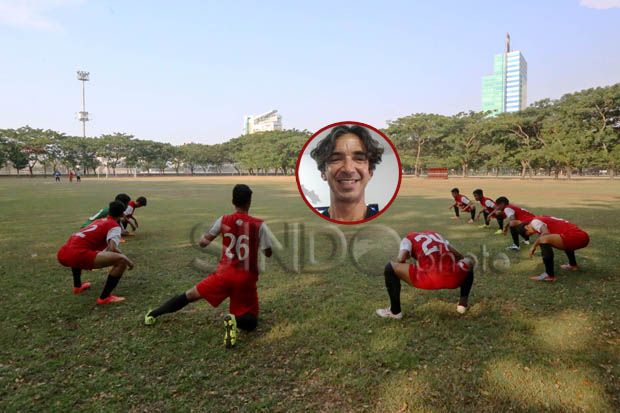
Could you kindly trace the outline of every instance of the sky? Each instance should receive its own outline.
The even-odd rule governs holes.
[[[528,63],[528,103],[592,87],[620,83],[620,0],[472,1],[322,1],[303,2],[280,1],[208,1],[0,0],[0,128],[15,128],[26,125],[81,136],[81,125],[75,118],[81,104],[81,91],[76,70],[90,71],[90,80],[86,85],[86,109],[92,114],[86,130],[89,137],[121,131],[140,138],[180,144],[188,142],[219,143],[241,135],[244,115],[259,114],[276,108],[283,117],[283,127],[314,131],[333,122],[355,120],[383,128],[387,121],[418,112],[447,114],[481,109],[481,77],[492,72],[493,55],[503,51],[506,31],[510,33],[513,50],[521,50]]]

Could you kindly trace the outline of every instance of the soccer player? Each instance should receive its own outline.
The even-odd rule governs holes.
[[[126,209],[124,213],[124,217],[121,221],[122,226],[125,231],[127,229],[127,225],[131,226],[133,231],[134,231],[139,227],[137,219],[134,216],[135,209],[147,206],[147,200],[144,196],[140,196],[134,201],[129,201]]]
[[[536,281],[546,281],[550,282],[555,281],[554,258],[553,248],[564,250],[568,258],[569,263],[561,265],[560,268],[575,271],[578,269],[574,250],[585,248],[589,242],[589,235],[584,231],[574,224],[564,219],[548,216],[536,216],[524,227],[528,235],[538,234],[539,235],[529,252],[531,258],[540,244],[542,258],[545,268],[545,273],[530,278]]]
[[[519,234],[524,239],[523,243],[529,246],[529,236],[525,230],[525,225],[529,223],[534,218],[534,214],[527,210],[509,202],[508,198],[501,196],[495,200],[496,207],[493,212],[496,216],[503,213],[507,222],[503,229],[504,236],[510,228],[513,244],[506,248],[513,251],[519,251]]]
[[[499,228],[495,233],[497,235],[503,234],[503,220],[504,216],[503,213],[494,214],[494,212],[496,205],[493,199],[484,196],[482,189],[477,189],[473,191],[473,195],[476,201],[480,203],[482,207],[481,211],[476,215],[476,220],[478,220],[480,215],[483,214],[485,222],[480,228],[488,228],[490,225],[490,218],[496,218]]]
[[[224,341],[227,348],[235,346],[237,335],[237,327],[246,331],[252,331],[257,327],[259,307],[256,285],[259,273],[257,260],[260,249],[267,258],[272,255],[271,242],[267,225],[261,220],[248,214],[251,204],[252,191],[247,185],[239,184],[233,188],[232,197],[235,212],[218,218],[209,230],[204,234],[199,243],[204,249],[221,233],[223,240],[222,255],[217,269],[193,287],[181,294],[172,298],[156,309],[147,312],[144,319],[145,325],[154,325],[158,316],[178,311],[190,303],[202,298],[206,300],[214,307],[218,307],[226,298],[230,298],[229,313],[224,319],[225,329]]]
[[[401,280],[416,288],[429,290],[442,289],[452,289],[460,287],[460,297],[457,307],[457,312],[461,314],[466,313],[468,306],[468,299],[474,279],[473,266],[474,262],[471,258],[465,257],[453,247],[439,233],[428,231],[409,233],[401,242],[397,262],[391,262],[387,264],[384,271],[385,283],[390,300],[390,307],[376,310],[376,314],[381,317],[398,319],[402,318],[400,300]],[[407,258],[415,258],[416,263],[407,263]]]
[[[90,217],[82,224],[81,228],[84,228],[90,225],[95,220],[107,217],[109,215],[109,211],[108,207],[104,207],[98,211]],[[124,210],[126,210],[127,206],[131,199],[128,195],[124,193],[120,193],[115,197],[115,201],[119,201],[123,203],[125,207]]]
[[[73,293],[78,295],[91,287],[91,282],[81,282],[81,271],[99,268],[112,267],[108,275],[107,280],[100,296],[96,302],[100,305],[123,301],[125,298],[110,294],[117,285],[125,270],[133,268],[133,262],[117,248],[121,232],[119,222],[126,205],[119,201],[114,201],[109,204],[109,215],[105,218],[98,219],[85,228],[72,235],[57,253],[57,259],[61,265],[71,268],[74,282]]]
[[[453,188],[451,191],[452,196],[456,202],[448,208],[450,209],[454,209],[455,215],[452,219],[459,219],[460,215],[459,210],[462,210],[464,212],[469,212],[471,217],[468,221],[469,225],[474,222],[476,209],[475,206],[471,202],[465,195],[461,195],[458,188]]]

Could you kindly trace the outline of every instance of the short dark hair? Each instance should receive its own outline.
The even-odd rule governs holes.
[[[361,140],[364,147],[369,164],[369,171],[374,171],[375,167],[382,161],[382,156],[384,149],[379,144],[371,135],[367,129],[358,125],[349,126],[345,125],[340,125],[333,128],[327,136],[319,142],[319,144],[311,151],[310,156],[317,162],[317,166],[321,173],[325,171],[326,164],[334,149],[336,144],[336,140],[343,135],[348,134],[354,134]]]
[[[109,210],[108,214],[114,218],[118,218],[122,216],[126,208],[126,206],[123,202],[117,200],[113,201],[109,204]]]
[[[126,207],[131,200],[131,197],[128,195],[124,193],[120,193],[115,197],[115,201],[119,201],[123,203]]]
[[[495,202],[497,204],[503,204],[508,205],[510,203],[508,199],[504,196],[500,196],[502,197],[497,198]]]
[[[237,184],[233,189],[232,193],[233,197],[232,202],[236,207],[244,208],[248,206],[251,202],[252,194],[252,190],[247,185],[243,184]]]
[[[146,206],[147,204],[147,199],[143,196],[141,196],[137,198],[136,201],[138,203],[142,206]]]
[[[473,194],[476,195],[483,196],[483,190],[481,189],[477,189],[473,191]]]
[[[458,187],[457,189],[456,187],[452,189],[451,192],[452,193],[460,193]]]

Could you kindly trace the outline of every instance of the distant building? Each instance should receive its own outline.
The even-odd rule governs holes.
[[[278,114],[277,110],[272,110],[263,114],[255,116],[245,116],[244,119],[243,134],[249,134],[257,132],[282,130],[282,117]]]
[[[527,63],[521,51],[511,51],[510,46],[510,37],[507,32],[506,39],[506,46],[504,54],[494,54],[493,74],[482,77],[482,111],[490,111],[494,114],[505,112],[515,112],[524,109],[527,105]]]

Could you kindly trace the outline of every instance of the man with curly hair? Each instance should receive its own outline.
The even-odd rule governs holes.
[[[384,150],[365,127],[357,125],[340,125],[333,128],[329,134],[311,152],[311,156],[317,163],[322,179],[328,183],[330,190],[330,207],[318,210],[325,216],[335,220],[347,222],[361,221],[377,214],[379,210],[378,205],[367,205],[365,199],[365,189],[373,175],[376,165],[381,162]]]

